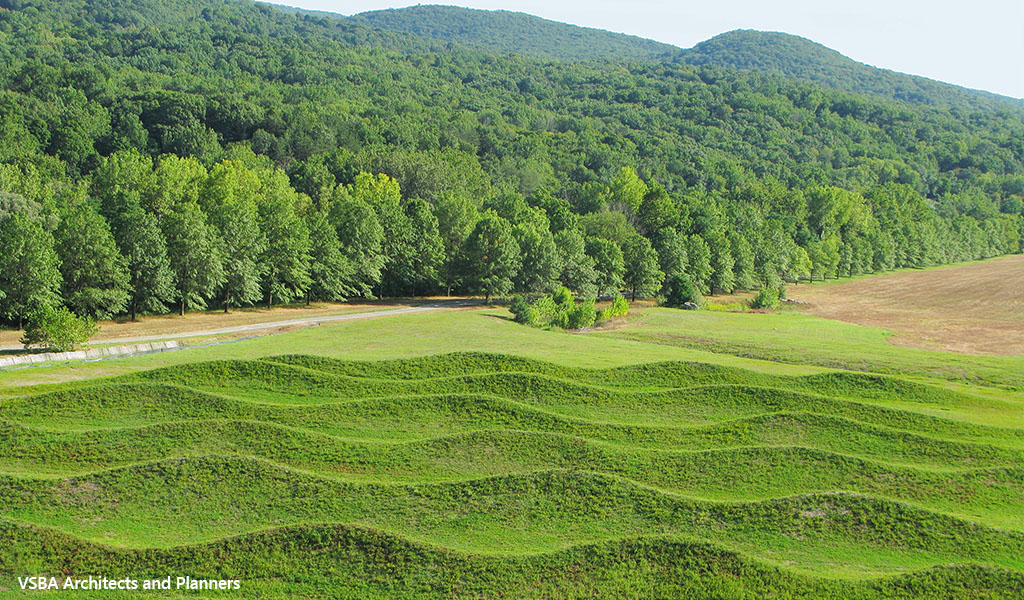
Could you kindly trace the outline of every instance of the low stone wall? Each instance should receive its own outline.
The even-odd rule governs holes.
[[[0,357],[0,368],[29,364],[57,361],[90,359],[177,349],[180,344],[176,341],[165,341],[142,344],[115,346],[70,352],[56,353],[51,352],[47,353],[30,354],[14,356]]]

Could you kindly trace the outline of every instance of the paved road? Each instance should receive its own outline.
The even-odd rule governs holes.
[[[451,301],[441,301],[420,306],[336,315],[285,320],[214,329],[201,330],[170,334],[100,339],[90,340],[92,344],[124,343],[128,344],[216,335],[263,330],[298,325],[305,325],[341,321],[375,318],[398,315],[434,311],[476,305],[480,302],[469,300],[455,300]],[[0,346],[0,350],[20,350],[24,347],[20,344],[12,346]]]

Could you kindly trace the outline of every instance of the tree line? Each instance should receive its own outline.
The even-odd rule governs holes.
[[[909,186],[889,183],[864,195],[828,185],[794,190],[768,178],[720,195],[701,191],[672,195],[656,181],[644,181],[632,167],[623,167],[606,182],[593,186],[578,207],[543,190],[527,195],[503,189],[482,198],[448,193],[432,201],[404,194],[397,179],[341,166],[343,153],[313,159],[331,175],[314,196],[296,190],[297,179],[241,145],[209,169],[196,158],[165,154],[155,159],[131,149],[104,158],[90,176],[73,186],[48,186],[35,172],[8,165],[0,166],[0,187],[18,190],[0,195],[0,319],[17,327],[39,306],[65,306],[77,314],[94,318],[232,307],[379,297],[461,293],[493,298],[515,293],[540,294],[563,286],[582,298],[613,296],[624,290],[633,298],[664,293],[666,281],[682,273],[704,294],[779,285],[784,280],[836,277],[1020,252],[1024,217],[998,214],[979,219],[941,206],[936,210]]]

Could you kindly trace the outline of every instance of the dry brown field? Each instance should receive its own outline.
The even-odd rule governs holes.
[[[810,303],[806,310],[810,314],[851,323],[885,328],[895,332],[889,340],[899,345],[966,353],[1004,355],[1024,355],[1024,254],[974,263],[917,271],[904,271],[824,284],[790,286],[786,292],[790,298]]]

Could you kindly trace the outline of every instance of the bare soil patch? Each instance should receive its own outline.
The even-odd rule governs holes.
[[[788,287],[788,297],[810,303],[803,311],[818,316],[856,324],[880,327],[894,331],[890,341],[898,345],[973,354],[1024,355],[1024,255],[1015,255],[981,262],[927,270],[892,273],[821,285],[802,285]]]

